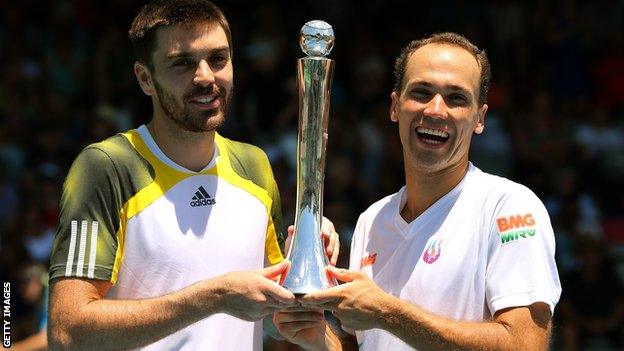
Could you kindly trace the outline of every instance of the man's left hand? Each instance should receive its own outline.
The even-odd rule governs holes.
[[[378,327],[380,318],[385,307],[387,307],[393,298],[392,296],[386,293],[373,281],[362,272],[351,271],[328,266],[327,269],[328,274],[346,283],[326,290],[310,293],[302,297],[300,302],[303,307],[330,310],[341,322],[343,327],[352,330],[364,330]]]
[[[339,236],[335,229],[333,223],[327,218],[323,217],[321,227],[321,236],[325,248],[325,252],[329,260],[330,265],[335,266],[337,262],[339,254],[340,248]],[[288,227],[288,231],[287,248],[286,252],[288,252],[288,248],[292,239],[292,236],[294,232],[294,226],[292,225]]]

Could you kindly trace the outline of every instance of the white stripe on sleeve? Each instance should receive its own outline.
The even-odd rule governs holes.
[[[77,231],[77,221],[72,219],[71,224],[71,235],[69,249],[66,266],[65,276],[71,276],[72,269],[74,258],[76,241]]]
[[[79,249],[77,266],[76,275],[78,277],[82,277],[83,275],[84,262],[85,256],[87,236],[87,221],[83,220],[81,223],[80,240],[80,245]]]
[[[96,260],[97,248],[98,226],[98,221],[93,221],[91,229],[91,240],[90,245],[89,262],[87,278],[94,278],[94,271]]]

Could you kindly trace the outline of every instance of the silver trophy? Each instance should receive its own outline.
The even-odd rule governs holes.
[[[328,263],[320,233],[323,208],[323,186],[330,98],[330,88],[334,65],[334,61],[325,57],[332,49],[334,42],[333,28],[325,21],[315,20],[306,23],[301,30],[300,45],[307,57],[297,60],[297,79],[299,95],[299,113],[297,155],[297,191],[294,235],[287,256],[292,263],[291,267],[282,281],[282,285],[294,294],[303,294],[326,289],[337,284],[335,280],[327,276],[325,269]]]

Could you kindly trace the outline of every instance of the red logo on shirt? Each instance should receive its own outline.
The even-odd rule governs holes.
[[[377,254],[376,253],[365,257],[364,257],[361,259],[360,268],[361,269],[369,265],[373,265],[375,263]]]

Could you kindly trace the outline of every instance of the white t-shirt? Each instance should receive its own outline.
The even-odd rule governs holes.
[[[406,201],[405,186],[397,193],[384,198],[371,206],[359,217],[351,246],[350,269],[363,271],[385,291],[437,315],[457,320],[480,321],[491,318],[496,311],[507,307],[526,306],[536,302],[545,302],[553,310],[560,297],[561,289],[554,257],[555,243],[551,223],[545,207],[533,192],[524,186],[503,178],[487,174],[470,164],[467,174],[459,184],[410,223],[406,223],[399,214]],[[398,338],[381,329],[355,331],[360,350],[414,350]]]

